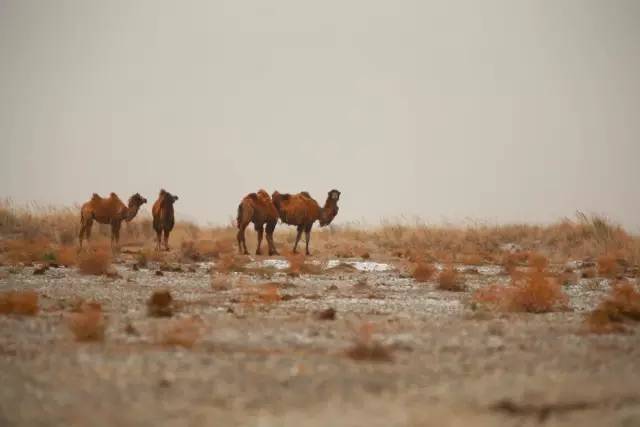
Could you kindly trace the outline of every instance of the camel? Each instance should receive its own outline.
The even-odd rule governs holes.
[[[94,192],[92,199],[81,206],[81,227],[79,235],[80,250],[82,247],[83,238],[87,240],[90,238],[92,225],[94,220],[102,224],[111,224],[111,246],[114,251],[117,247],[119,242],[120,227],[123,220],[129,222],[136,216],[141,205],[148,201],[138,193],[136,193],[128,199],[128,205],[125,205],[116,194],[112,192],[108,198],[103,198]]]
[[[237,218],[237,227],[238,225],[237,239],[240,253],[248,254],[245,238],[245,230],[249,223],[253,223],[258,236],[258,242],[256,251],[256,255],[261,255],[261,246],[265,223],[266,225],[266,238],[269,249],[269,255],[278,255],[273,239],[273,233],[278,220],[278,213],[270,197],[266,191],[261,189],[256,193],[251,193],[244,197],[238,207]]]
[[[282,222],[291,225],[297,226],[297,235],[293,249],[293,253],[297,253],[297,247],[303,231],[305,232],[306,246],[306,255],[310,255],[309,248],[310,235],[312,227],[315,221],[318,220],[321,227],[329,225],[338,213],[338,208],[337,203],[341,193],[336,189],[329,191],[324,207],[320,207],[316,201],[312,198],[308,192],[302,192],[294,195],[288,194],[281,194],[276,191],[272,194],[272,199]]]
[[[169,235],[173,228],[175,223],[173,203],[178,200],[178,196],[173,195],[161,188],[158,198],[152,207],[153,227],[157,235],[157,249],[159,252],[161,248],[162,236],[164,231],[164,246],[166,251],[170,251],[168,244]]]

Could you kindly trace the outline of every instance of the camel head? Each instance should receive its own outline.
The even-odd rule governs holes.
[[[327,199],[323,208],[322,209],[319,221],[320,227],[325,226],[330,224],[338,213],[339,209],[337,203],[340,197],[340,191],[333,189],[328,194]]]
[[[178,196],[172,194],[163,189],[160,190],[160,195],[159,195],[162,200],[162,203],[166,205],[171,205],[171,206],[179,199]]]
[[[138,193],[136,193],[128,199],[128,207],[125,219],[128,223],[135,217],[139,209],[143,204],[147,203],[147,199],[143,197]]]

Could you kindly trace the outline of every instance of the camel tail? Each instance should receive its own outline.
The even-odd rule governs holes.
[[[238,207],[237,214],[237,225],[239,228],[242,219],[243,211],[243,205],[241,202]]]

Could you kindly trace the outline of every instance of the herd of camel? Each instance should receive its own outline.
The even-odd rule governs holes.
[[[283,223],[297,226],[297,234],[292,253],[297,253],[297,247],[303,231],[305,232],[306,254],[310,255],[309,248],[310,234],[314,223],[318,221],[321,227],[330,224],[338,213],[338,202],[341,193],[336,189],[329,191],[323,208],[305,191],[295,194],[281,194],[276,190],[271,196],[264,190],[249,194],[242,199],[237,209],[237,239],[239,253],[248,254],[245,238],[245,228],[253,222],[258,238],[256,254],[261,255],[261,247],[265,226],[269,255],[278,255],[273,239],[273,234],[279,218]],[[126,206],[114,192],[109,197],[104,198],[94,193],[91,199],[81,206],[81,226],[79,236],[79,245],[81,250],[83,240],[89,239],[94,221],[111,226],[111,244],[113,249],[118,247],[121,222],[134,220],[141,206],[148,201],[138,193],[130,197]],[[173,205],[179,198],[162,189],[152,208],[153,226],[157,236],[157,250],[161,250],[163,243],[165,250],[169,250],[168,240],[175,223],[174,209]]]

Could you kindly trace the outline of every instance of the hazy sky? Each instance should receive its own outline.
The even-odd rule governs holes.
[[[0,195],[20,201],[68,204],[85,201],[94,193],[116,192],[124,198],[137,191],[153,202],[161,186],[180,196],[177,213],[202,222],[226,223],[245,194],[260,188],[290,192],[306,190],[322,202],[332,187],[343,191],[337,223],[362,219],[373,225],[383,218],[420,216],[428,222],[476,220],[500,221],[547,221],[573,215],[576,209],[604,214],[638,231],[640,223],[640,0],[332,1],[54,1],[0,0]]]

